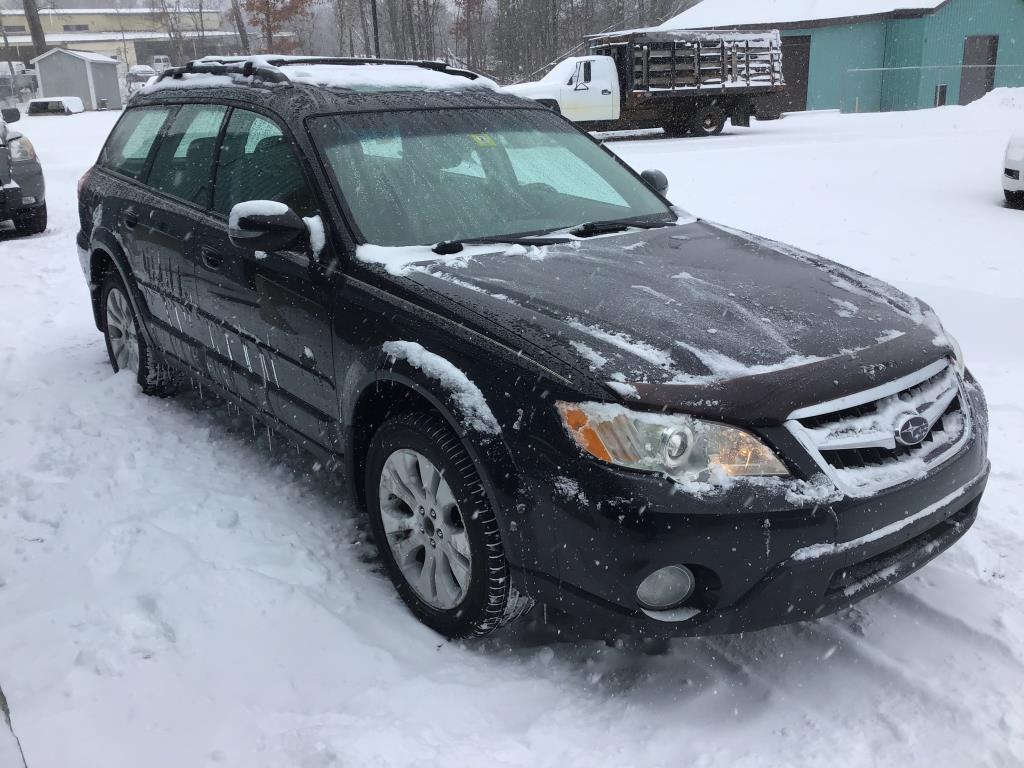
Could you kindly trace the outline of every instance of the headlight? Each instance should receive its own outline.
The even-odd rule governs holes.
[[[953,351],[954,359],[954,364],[957,371],[962,377],[965,373],[966,367],[963,352],[961,347],[957,340],[947,331],[945,334],[947,340]]]
[[[788,471],[775,454],[755,436],[741,429],[682,415],[653,414],[629,410],[614,404],[558,402],[557,406],[567,431],[583,450],[598,459],[625,467],[662,473],[681,481],[719,482],[728,477],[789,475]]]
[[[22,137],[12,140],[8,144],[12,161],[26,161],[36,159],[36,153],[32,144],[27,138]]]

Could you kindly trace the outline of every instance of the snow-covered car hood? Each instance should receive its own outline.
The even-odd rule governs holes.
[[[922,355],[933,360],[946,352],[940,324],[927,307],[887,285],[848,268],[778,244],[702,222],[535,249],[516,249],[472,258],[461,264],[434,264],[409,273],[410,278],[486,316],[500,315],[522,336],[630,398],[675,402],[669,391],[686,398],[732,380],[821,365],[821,370],[855,366],[854,360],[879,357],[872,351],[883,349],[884,368],[900,369],[904,360],[915,366]]]

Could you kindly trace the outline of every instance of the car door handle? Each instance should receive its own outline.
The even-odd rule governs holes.
[[[123,224],[127,229],[132,230],[137,226],[139,221],[138,216],[133,210],[129,209],[123,214]]]
[[[601,95],[611,95],[612,93],[613,92],[609,89],[603,89],[601,93],[603,94]]]
[[[219,271],[223,264],[223,257],[217,252],[211,249],[205,248],[201,250],[201,261],[206,268],[212,271]]]

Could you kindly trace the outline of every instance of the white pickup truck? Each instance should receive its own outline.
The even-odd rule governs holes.
[[[507,91],[548,105],[570,120],[587,123],[595,129],[619,130],[660,127],[672,135],[695,134],[713,135],[721,132],[728,118],[735,125],[748,126],[751,115],[770,120],[780,116],[779,95],[784,89],[781,40],[778,31],[742,32],[709,32],[658,30],[615,33],[590,39],[590,55],[565,59],[554,66],[541,80],[508,86]]]

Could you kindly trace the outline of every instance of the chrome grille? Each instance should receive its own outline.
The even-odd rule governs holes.
[[[850,495],[867,495],[920,476],[959,451],[970,433],[970,420],[960,378],[948,361],[940,360],[916,373],[885,385],[827,403],[797,410],[789,418],[786,425],[838,487]],[[900,425],[912,417],[924,419],[928,430],[919,441],[905,444],[897,437]]]

